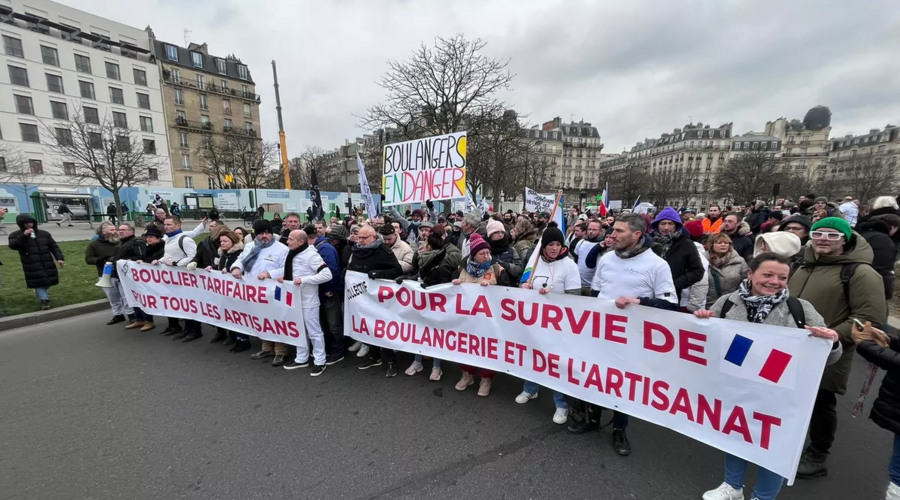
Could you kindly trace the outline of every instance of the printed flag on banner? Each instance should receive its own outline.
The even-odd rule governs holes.
[[[277,302],[282,302],[291,308],[293,305],[293,293],[289,291],[283,290],[281,286],[275,288],[275,292],[274,297]]]
[[[323,207],[315,168],[312,168],[310,174],[310,193],[309,193],[313,208],[312,217],[313,220],[319,220],[323,218],[325,214]]]
[[[558,191],[556,198],[556,203],[550,215],[550,220],[556,222],[565,235],[564,211],[561,204],[562,202],[562,191]],[[524,271],[520,283],[530,282],[532,278],[533,272],[537,265],[538,260],[540,256],[541,240],[540,238],[535,247],[532,258],[528,265]]]
[[[370,190],[363,162],[358,152],[357,159],[361,194],[369,217],[375,217],[378,213],[374,200],[374,198]]]

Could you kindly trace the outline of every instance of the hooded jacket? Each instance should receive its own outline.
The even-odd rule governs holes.
[[[748,275],[749,267],[742,257],[741,258],[733,248],[730,251],[730,260],[724,265],[718,268],[714,267],[710,262],[708,281],[709,285],[706,302],[706,307],[710,307],[721,297],[736,291],[741,283]]]
[[[883,278],[886,299],[891,299],[893,294],[894,268],[898,251],[889,234],[891,225],[880,219],[872,219],[857,225],[856,229],[872,248],[874,254],[872,266]]]
[[[320,297],[324,297],[326,293],[331,293],[343,291],[343,277],[341,272],[342,268],[338,251],[326,236],[319,236],[315,241],[313,245],[327,266],[331,274],[331,279],[326,282],[321,284],[318,288]]]
[[[444,247],[439,250],[430,252],[420,252],[415,255],[414,260],[414,269],[423,287],[428,287],[451,282],[453,274],[459,267],[461,263],[461,252],[456,246],[451,243],[447,243]]]
[[[531,230],[520,235],[518,233],[513,244],[517,254],[522,261],[525,261],[527,256],[536,245],[537,233],[535,230]]]
[[[839,361],[825,370],[820,388],[843,395],[846,391],[855,345],[851,337],[852,318],[880,325],[887,315],[882,278],[871,266],[873,255],[871,247],[859,234],[854,232],[843,253],[836,256],[817,256],[810,245],[804,249],[804,264],[790,277],[789,288],[791,296],[806,300],[824,317],[826,326],[838,332],[845,352]],[[849,281],[849,295],[845,296],[841,279],[842,268],[849,264],[857,264]]]
[[[659,222],[666,220],[674,222],[676,227],[671,245],[665,255],[661,255],[661,250],[656,244],[652,250],[667,262],[670,268],[679,301],[683,290],[702,280],[704,273],[703,264],[696,247],[686,230],[684,230],[680,217],[672,207],[666,207],[657,215],[652,224],[653,231],[658,231]]]
[[[64,261],[63,253],[49,232],[38,229],[37,221],[31,215],[21,214],[15,217],[19,230],[9,234],[9,249],[18,251],[24,274],[27,288],[36,288],[53,286],[59,284],[59,278],[56,261]],[[28,222],[33,223],[34,238],[24,233],[24,225]]]
[[[211,234],[197,245],[196,253],[193,260],[199,268],[204,269],[207,267],[213,266],[218,253],[218,243],[216,242]]]

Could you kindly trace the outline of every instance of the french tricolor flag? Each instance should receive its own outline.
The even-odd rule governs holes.
[[[730,343],[725,341],[722,346],[725,351],[720,364],[720,371],[727,374],[750,380],[765,381],[784,386],[793,386],[792,354],[789,353],[792,342],[785,342],[785,339],[760,337],[755,340],[741,334],[734,334]],[[786,376],[790,371],[792,376]]]
[[[289,291],[283,290],[282,287],[275,287],[275,299],[277,302],[281,302],[285,303],[288,307],[292,307],[293,303],[293,293]]]

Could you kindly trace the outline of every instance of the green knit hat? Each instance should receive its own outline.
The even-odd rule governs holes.
[[[852,230],[850,225],[846,220],[836,217],[828,217],[820,220],[812,225],[812,231],[815,231],[821,228],[829,228],[834,229],[844,234],[846,241],[849,241],[852,235]]]

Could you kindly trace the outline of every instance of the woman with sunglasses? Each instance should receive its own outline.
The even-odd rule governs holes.
[[[564,243],[565,239],[561,230],[555,227],[551,227],[545,230],[541,238],[541,247],[536,249],[540,254],[533,272],[533,279],[521,285],[522,289],[537,290],[540,295],[546,295],[552,293],[581,296],[581,276],[577,265],[573,259],[569,258],[568,250]],[[568,419],[568,405],[564,395],[554,390],[554,400],[556,408],[553,418],[553,422],[561,425],[566,423]],[[538,397],[538,383],[526,381],[522,393],[515,398],[516,403],[523,404]],[[525,263],[526,267],[533,257],[529,255]]]
[[[831,351],[825,364],[833,364],[841,358],[842,349],[837,332],[826,327],[824,319],[807,300],[790,298],[787,286],[790,273],[789,261],[786,257],[771,252],[760,254],[751,261],[748,275],[735,292],[719,298],[709,310],[697,310],[695,316],[702,319],[718,317],[736,321],[796,328],[800,319],[796,317],[794,311],[798,308],[802,309],[802,321],[809,335],[831,341]],[[743,498],[743,483],[748,464],[745,459],[726,453],[725,462],[725,481],[716,489],[704,493],[703,500],[731,500]],[[775,500],[782,486],[785,478],[759,466],[756,485],[750,498],[757,500]]]

